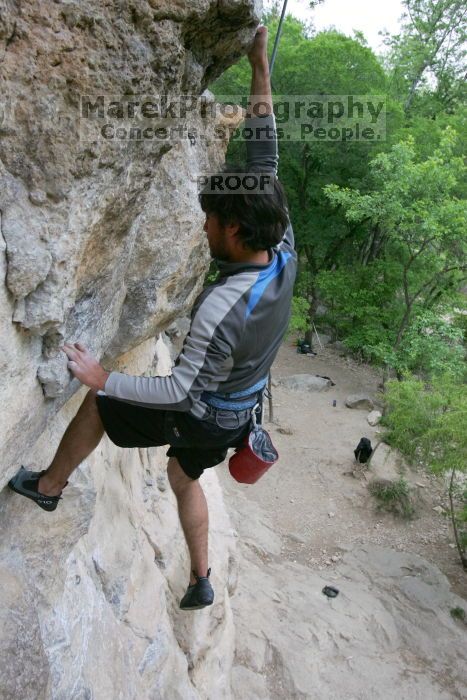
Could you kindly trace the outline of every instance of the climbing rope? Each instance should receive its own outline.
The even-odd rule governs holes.
[[[277,53],[282,32],[283,23],[285,18],[285,14],[287,6],[288,0],[284,0],[280,19],[274,42],[273,49],[269,65],[269,71],[270,79],[271,81],[275,61]],[[273,422],[274,420],[273,402],[272,395],[272,378],[271,371],[269,371],[268,378],[268,390],[267,394],[269,411],[269,422]]]
[[[285,18],[285,14],[287,6],[288,0],[284,0],[283,4],[282,11],[275,39],[272,53],[270,61],[269,68],[270,78],[272,78],[272,75],[275,61],[282,32],[283,23]]]

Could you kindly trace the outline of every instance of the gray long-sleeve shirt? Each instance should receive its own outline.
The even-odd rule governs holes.
[[[111,371],[105,385],[105,393],[109,396],[135,404],[153,408],[187,412],[201,420],[210,412],[202,397],[203,391],[225,394],[246,390],[266,378],[287,328],[297,264],[292,227],[290,221],[281,243],[270,250],[270,261],[266,264],[218,262],[219,276],[216,282],[204,289],[192,308],[190,329],[170,377],[137,377]],[[277,172],[278,159],[274,115],[246,119],[245,127],[262,130],[264,137],[247,141],[247,158],[246,171]]]

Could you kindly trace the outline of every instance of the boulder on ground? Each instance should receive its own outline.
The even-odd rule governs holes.
[[[380,443],[374,450],[369,465],[369,472],[371,480],[380,480],[388,482],[396,482],[400,479],[405,467],[404,459],[398,450],[393,449],[388,445],[384,443]]]
[[[297,374],[282,378],[278,381],[281,385],[289,389],[299,391],[312,391],[319,392],[328,390],[333,385],[332,380],[310,374]]]
[[[368,414],[367,419],[368,423],[372,426],[376,426],[380,421],[382,417],[382,416],[381,412],[377,410],[373,410]]]
[[[370,478],[368,485],[369,492],[378,500],[378,508],[404,518],[412,518],[416,511],[416,501],[418,497],[406,476],[409,471],[400,452],[381,442],[375,450],[369,464],[370,468],[369,472]]]
[[[316,341],[319,346],[320,341],[323,346],[328,344],[331,343],[331,336],[326,334],[319,331],[318,331],[314,333],[315,337],[316,338],[320,339]]]
[[[342,341],[337,340],[329,343],[330,347],[340,353],[341,356],[351,354],[351,351],[345,345]]]
[[[345,404],[348,408],[352,408],[368,410],[372,411],[374,408],[374,403],[372,399],[369,395],[361,393],[362,394],[353,394],[348,396],[345,400]]]

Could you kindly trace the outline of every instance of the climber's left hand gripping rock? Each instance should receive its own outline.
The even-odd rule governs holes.
[[[66,343],[60,349],[67,355],[68,359],[67,365],[72,374],[82,383],[94,390],[104,390],[105,384],[109,374],[98,362],[83,344],[79,343],[70,344]]]

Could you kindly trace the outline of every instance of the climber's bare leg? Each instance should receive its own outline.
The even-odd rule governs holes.
[[[198,576],[206,576],[208,567],[208,509],[206,499],[202,488],[198,480],[194,480],[186,475],[176,458],[170,457],[167,470],[170,485],[176,496],[179,516],[189,551],[191,561],[190,574],[190,584],[195,584],[196,580],[192,572],[194,570]]]
[[[38,485],[39,493],[51,496],[59,495],[73,471],[98,445],[104,433],[104,428],[97,408],[96,397],[97,391],[89,390],[76,415],[71,422],[63,436],[54,458],[46,472],[40,479]]]

